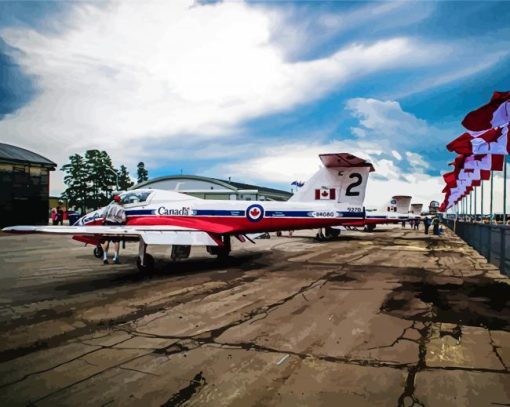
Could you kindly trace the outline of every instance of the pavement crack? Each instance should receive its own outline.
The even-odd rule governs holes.
[[[380,367],[388,367],[398,369],[407,368],[409,365],[405,363],[390,363],[369,359],[362,359],[352,358],[347,356],[343,357],[316,354],[312,353],[290,351],[289,349],[281,350],[260,345],[251,341],[249,342],[232,343],[222,342],[207,343],[211,346],[218,346],[222,348],[237,349],[242,349],[248,351],[271,353],[282,355],[288,354],[302,359],[311,358],[323,361],[348,364],[361,366]]]
[[[131,371],[141,373],[147,375],[149,375],[158,377],[161,376],[153,373],[140,370],[132,368],[124,367],[125,366],[120,366],[119,369]]]
[[[290,301],[297,296],[305,293],[305,292],[315,288],[330,276],[337,273],[333,271],[320,277],[306,285],[301,287],[300,289],[284,298],[274,303],[257,308],[245,314],[240,318],[222,326],[192,335],[182,336],[173,336],[154,334],[137,330],[138,329],[124,329],[125,332],[135,335],[157,338],[183,340],[187,339],[196,340],[200,337],[203,342],[203,337],[207,337],[209,342],[214,342],[214,339],[220,336],[229,329],[255,319],[260,316],[263,317],[256,320],[259,321],[266,318],[272,311]]]
[[[505,370],[508,370],[508,368],[504,362],[498,351],[499,347],[495,343],[493,339],[492,334],[490,330],[488,330],[489,337],[491,346],[493,351]]]
[[[127,363],[129,363],[146,356],[152,353],[152,351],[145,353],[123,361],[119,363],[99,371],[82,379],[60,388],[57,390],[49,393],[33,401],[33,404],[35,404],[52,396],[53,396],[70,388],[84,382],[105,372],[112,369],[117,368]]]
[[[77,360],[83,357],[93,353],[101,349],[101,347],[97,346],[97,348],[88,352],[81,354],[81,355],[58,364],[45,369],[40,370],[32,372],[23,376],[23,377],[14,381],[6,383],[2,385],[0,385],[0,389],[21,382],[34,375],[41,374],[58,368],[66,364]]]
[[[407,340],[412,342],[416,342],[404,336],[409,329],[414,329],[415,324],[414,320],[408,327],[404,328],[402,332],[391,344],[387,345],[371,347],[372,348],[368,348],[365,350],[373,350],[386,348],[390,348],[394,346],[401,340]]]
[[[421,336],[419,340],[419,356],[418,363],[409,367],[404,389],[398,400],[398,407],[416,407],[425,406],[416,397],[414,394],[415,390],[415,381],[417,373],[426,367],[426,351],[427,353],[426,344],[428,343],[431,332],[431,323],[425,323],[423,328],[419,330]]]

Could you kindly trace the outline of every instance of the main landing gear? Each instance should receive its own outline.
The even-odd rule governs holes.
[[[376,224],[366,224],[364,228],[364,231],[367,232],[373,232],[375,230],[376,226]]]
[[[316,236],[315,239],[319,241],[324,241],[331,240],[337,238],[340,234],[340,229],[333,228],[329,227],[325,227],[323,232],[323,229],[319,229],[319,231]]]
[[[224,235],[223,237],[222,235],[223,246],[207,246],[207,252],[212,255],[216,255],[218,260],[221,261],[228,259],[229,255],[231,251],[231,240],[229,235]]]

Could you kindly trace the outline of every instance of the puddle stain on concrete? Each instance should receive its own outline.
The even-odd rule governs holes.
[[[188,385],[180,390],[171,397],[166,403],[162,404],[162,407],[175,407],[180,406],[187,402],[194,394],[199,392],[207,383],[206,379],[203,376],[202,371],[195,375]]]
[[[425,282],[421,281],[407,281],[390,293],[381,307],[383,312],[404,318],[424,321],[441,322],[482,327],[494,330],[505,330],[510,331],[510,285],[482,277],[480,278],[466,279],[460,284],[445,283],[447,284],[435,283],[432,278]],[[416,301],[420,301],[429,307],[417,309],[415,305]],[[447,333],[457,338],[455,333]]]

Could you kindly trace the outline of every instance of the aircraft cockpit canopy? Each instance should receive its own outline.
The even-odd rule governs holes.
[[[153,191],[140,191],[134,190],[136,191],[130,191],[122,194],[121,197],[121,202],[124,204],[138,204],[145,203],[152,192]]]

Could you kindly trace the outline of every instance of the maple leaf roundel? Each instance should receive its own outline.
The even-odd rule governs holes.
[[[264,210],[262,206],[257,204],[255,204],[249,206],[246,211],[246,216],[249,220],[253,222],[257,222],[261,220],[263,218],[264,214]]]

